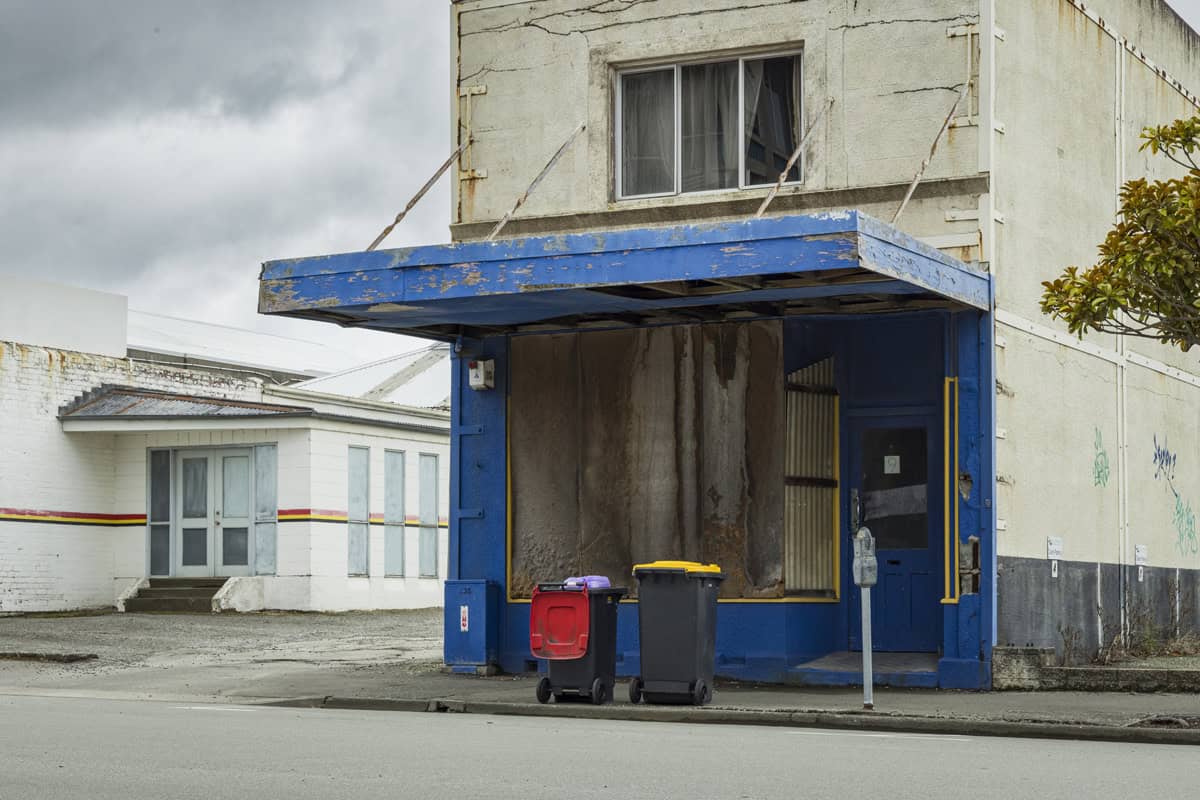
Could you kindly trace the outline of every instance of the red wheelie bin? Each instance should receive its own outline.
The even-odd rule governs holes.
[[[587,576],[554,583],[543,583],[536,586],[532,597],[530,623],[530,648],[534,657],[548,661],[547,674],[538,681],[536,696],[540,703],[570,699],[588,700],[597,705],[611,701],[615,682],[617,609],[620,600],[628,591],[622,587],[611,587],[608,579],[600,576]]]

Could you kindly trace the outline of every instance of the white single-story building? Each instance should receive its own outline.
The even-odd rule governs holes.
[[[298,367],[271,336],[128,311],[124,296],[20,280],[7,280],[0,311],[0,614],[118,606],[122,610],[390,609],[440,606],[446,566],[449,468],[448,353],[432,347],[337,374]],[[406,387],[418,390],[408,405]]]

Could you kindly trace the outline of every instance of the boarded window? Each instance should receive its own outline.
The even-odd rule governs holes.
[[[385,539],[384,550],[385,576],[403,576],[405,572],[405,452],[388,450],[385,454],[384,474],[385,488],[385,509],[384,513]]]
[[[839,543],[836,518],[838,498],[838,400],[834,386],[834,362],[831,358],[788,374],[786,389],[787,430],[786,434],[784,528],[785,587],[789,593],[832,597],[836,594],[835,551]]]
[[[627,586],[632,565],[662,558],[718,562],[727,577],[721,584],[722,597],[765,598],[783,596],[784,390],[782,323],[775,321],[514,336],[511,351],[509,416],[512,520],[510,594],[526,598],[537,583],[582,574],[601,574]]]
[[[419,509],[420,521],[419,568],[421,577],[436,577],[438,573],[438,526],[439,522],[438,457],[433,454],[421,454],[419,465]]]
[[[369,542],[369,448],[351,446],[348,454],[348,574],[352,576],[364,576],[368,574]]]

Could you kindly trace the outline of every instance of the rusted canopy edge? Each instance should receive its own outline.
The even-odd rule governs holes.
[[[504,326],[589,314],[656,311],[700,305],[724,305],[870,293],[891,296],[930,294],[957,304],[987,310],[990,306],[990,277],[864,214],[851,211],[836,214],[798,215],[701,226],[685,226],[461,244],[268,262],[264,265],[260,287],[260,312],[324,318],[344,324],[417,332],[433,325]],[[733,284],[727,293],[705,296],[639,296],[628,287],[665,286],[691,282]],[[778,276],[835,275],[850,279],[830,285],[778,288],[765,295],[754,281]]]

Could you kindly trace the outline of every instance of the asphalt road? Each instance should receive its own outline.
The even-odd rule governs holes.
[[[888,800],[952,798],[1124,798],[1193,796],[1200,781],[1200,753],[1189,747],[849,732],[759,727],[391,712],[318,710],[11,695],[0,697],[0,796],[3,800],[171,798],[289,798],[408,798],[687,798],[884,798]]]

